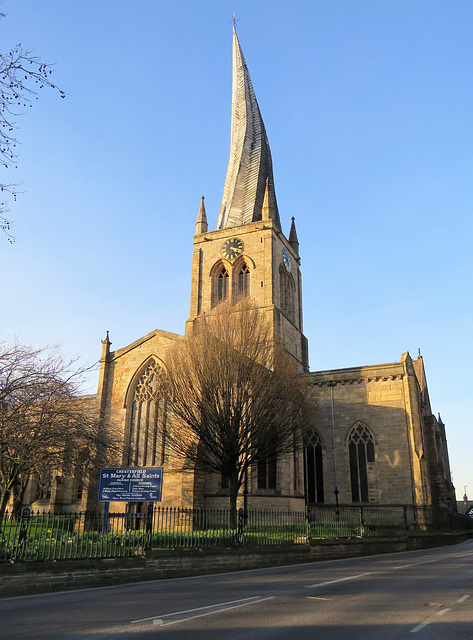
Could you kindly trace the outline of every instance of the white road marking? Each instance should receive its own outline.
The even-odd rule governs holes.
[[[410,630],[411,633],[415,633],[419,631],[431,623],[429,622],[425,622],[418,625],[414,628]],[[442,616],[451,611],[453,609],[449,608],[445,608],[437,612],[437,616]],[[457,603],[462,603],[470,597],[470,594],[466,594],[459,599],[458,598]]]
[[[368,573],[364,573],[339,579],[311,585],[307,585],[307,588],[316,588],[334,584],[363,577],[372,574],[372,572],[366,572]]]
[[[132,624],[147,622],[151,622],[155,625],[169,625],[223,612],[276,598],[272,596],[264,598],[260,596],[253,596],[253,597],[232,601],[214,604],[187,610],[136,620],[131,621]],[[176,620],[166,620],[176,616],[184,616]],[[188,615],[186,614],[195,614],[196,615]]]
[[[434,562],[438,562],[438,558],[434,557],[434,558],[427,560],[425,560],[418,562],[403,565],[399,565],[391,568],[394,570],[406,568],[420,565]]]
[[[161,618],[156,620],[153,620],[153,624],[156,624],[164,626],[169,626],[171,625],[185,622],[199,618],[217,614],[250,605],[259,603],[276,598],[273,596],[264,598],[259,598],[258,600],[254,600],[250,602],[246,602],[232,606],[227,607],[223,608],[216,608],[215,610],[209,611],[191,616],[184,617],[177,620],[165,621]]]
[[[469,553],[458,554],[453,557],[459,558],[462,557],[469,556],[473,555],[473,552],[467,552]]]

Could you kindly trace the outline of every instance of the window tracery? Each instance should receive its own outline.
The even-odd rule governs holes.
[[[229,276],[228,272],[225,267],[222,267],[220,271],[217,276],[217,303],[225,302],[228,298],[229,282]]]
[[[294,322],[295,318],[295,287],[294,280],[291,274],[288,273],[285,267],[281,264],[279,269],[280,279],[280,307],[289,318]]]
[[[128,464],[132,466],[155,466],[164,462],[167,402],[163,394],[163,384],[164,372],[162,368],[156,361],[152,361],[146,367],[138,379],[133,390],[130,418],[128,445]]]
[[[211,305],[213,309],[217,305],[230,299],[235,303],[240,297],[250,297],[251,271],[247,259],[241,257],[236,263],[231,265],[220,260],[214,265],[211,271]]]
[[[370,502],[370,497],[369,485],[375,480],[375,446],[374,437],[370,429],[362,423],[358,422],[353,426],[348,435],[348,440],[352,502]]]
[[[323,462],[323,450],[321,438],[317,431],[314,429],[306,434],[304,441],[304,473],[306,501],[309,503],[324,503]]]
[[[248,265],[245,263],[243,263],[239,271],[238,276],[238,297],[249,297],[250,293],[250,271]]]
[[[230,278],[227,267],[220,260],[213,268],[211,274],[212,289],[211,298],[212,308],[227,300],[229,296]]]

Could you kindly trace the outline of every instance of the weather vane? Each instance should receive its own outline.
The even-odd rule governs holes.
[[[240,18],[236,18],[236,16],[234,12],[232,19],[228,24],[233,23],[233,27],[235,28],[236,26],[236,22],[240,20]]]

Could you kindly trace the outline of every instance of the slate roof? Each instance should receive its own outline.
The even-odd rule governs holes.
[[[250,223],[261,220],[263,203],[267,179],[269,193],[272,203],[273,218],[280,229],[280,222],[274,186],[272,159],[268,139],[249,73],[235,28],[233,28],[233,67],[231,132],[230,155],[217,229],[221,229]]]

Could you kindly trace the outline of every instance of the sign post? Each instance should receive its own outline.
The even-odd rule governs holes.
[[[122,467],[120,468],[104,468],[99,470],[98,501],[105,503],[103,533],[108,531],[109,502],[149,502],[146,529],[147,537],[151,536],[153,503],[162,501],[162,493],[163,467]]]
[[[121,468],[110,468],[100,469],[98,493],[98,502],[160,502],[162,497],[162,487],[163,471],[162,467],[123,467]]]

